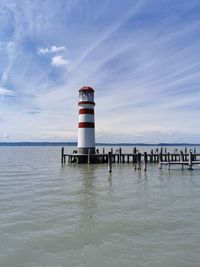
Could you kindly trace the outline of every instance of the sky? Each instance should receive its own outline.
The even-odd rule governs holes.
[[[64,0],[0,0],[0,141],[77,141],[78,101],[78,90],[83,86],[87,85],[95,88],[95,122],[96,142],[129,142],[156,143],[165,142],[169,143],[180,142],[200,143],[200,5],[199,0]]]

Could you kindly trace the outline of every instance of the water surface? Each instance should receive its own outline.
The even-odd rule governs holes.
[[[199,254],[200,234],[200,170],[197,166],[194,171],[182,170],[178,167],[173,169],[169,172],[166,168],[159,170],[157,165],[148,165],[148,171],[135,171],[132,164],[117,164],[113,166],[113,171],[110,175],[107,170],[107,165],[88,165],[60,164],[60,147],[0,147],[0,266],[5,267],[38,267],[42,266],[57,267],[134,267],[186,267],[199,266],[200,258]],[[74,149],[69,147],[68,152]]]

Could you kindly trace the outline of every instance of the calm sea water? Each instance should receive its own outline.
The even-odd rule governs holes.
[[[149,165],[146,174],[142,171],[135,171],[132,164],[114,165],[112,174],[107,173],[107,165],[60,165],[60,147],[0,147],[0,267],[38,267],[42,266],[55,267],[142,267],[184,267],[200,266],[200,168],[196,167],[195,171],[181,170],[178,166],[169,172],[167,169],[159,170],[157,165]],[[73,147],[65,150],[72,151]]]

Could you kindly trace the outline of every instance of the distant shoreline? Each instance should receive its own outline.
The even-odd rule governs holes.
[[[75,142],[0,142],[0,146],[77,146],[77,143]],[[190,143],[96,143],[96,146],[136,146],[200,146],[200,144]]]

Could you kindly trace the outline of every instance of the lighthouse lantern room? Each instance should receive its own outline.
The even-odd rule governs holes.
[[[79,109],[78,126],[78,153],[81,154],[87,154],[89,153],[94,154],[95,152],[95,129],[94,112],[94,108],[95,104],[94,99],[94,90],[93,88],[88,86],[83,86],[79,91],[79,100],[78,105]]]

